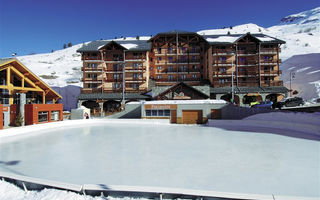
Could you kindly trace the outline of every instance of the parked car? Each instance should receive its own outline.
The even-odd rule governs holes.
[[[252,107],[255,108],[272,108],[273,102],[271,101],[263,101],[258,104],[253,105]]]
[[[280,101],[275,103],[272,107],[275,108],[279,108],[280,110],[283,106],[288,107],[292,107],[304,105],[304,102],[302,98],[300,97],[288,97],[290,98],[285,98]]]

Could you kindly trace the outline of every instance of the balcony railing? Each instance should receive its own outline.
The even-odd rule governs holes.
[[[253,55],[257,53],[259,51],[255,50],[238,50],[238,52],[237,53],[241,55]]]
[[[277,54],[277,49],[269,48],[260,48],[260,54]]]
[[[81,91],[82,94],[93,93],[101,93],[101,88],[82,88]]]
[[[101,57],[99,56],[82,56],[82,60],[101,60]]]
[[[104,81],[107,82],[121,82],[124,80],[121,78],[105,78]]]
[[[243,62],[239,61],[238,64],[240,66],[252,66],[257,65],[257,62],[255,61],[249,61]]]
[[[102,71],[102,67],[100,66],[98,67],[81,67],[81,71]]]
[[[263,81],[261,82],[261,86],[283,86],[283,81],[275,81],[271,80],[269,81]]]
[[[200,81],[200,78],[185,78],[177,77],[179,78],[175,77],[171,78],[173,79],[166,78],[156,79],[156,82],[178,82],[176,81],[185,82]]]
[[[213,55],[234,55],[235,53],[235,51],[233,50],[221,50],[223,49],[219,50],[221,49],[215,49],[217,50],[213,50]]]
[[[83,82],[90,81],[95,82],[99,82],[103,79],[100,77],[90,78],[86,77],[84,78],[82,78],[81,81]]]

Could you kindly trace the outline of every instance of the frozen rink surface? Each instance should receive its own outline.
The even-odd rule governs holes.
[[[180,125],[172,125],[164,123],[153,123],[143,121],[121,120],[93,120],[89,120],[73,125],[63,126],[64,122],[58,123],[56,127],[49,125],[41,130],[31,130],[38,133],[14,139],[0,138],[0,171],[8,172],[32,177],[77,184],[96,184],[166,187],[239,193],[270,194],[292,196],[320,197],[320,142],[277,135],[248,132],[230,131],[223,129],[208,127]],[[15,129],[7,130],[13,133]]]

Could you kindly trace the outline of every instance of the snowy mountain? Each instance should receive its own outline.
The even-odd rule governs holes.
[[[307,11],[285,17],[282,19],[280,24],[268,28],[264,28],[252,23],[222,29],[204,30],[197,32],[201,35],[226,34],[229,32],[231,34],[241,34],[249,32],[252,33],[262,33],[286,41],[286,44],[282,45],[281,50],[280,56],[283,61],[289,58],[294,55],[313,53],[320,53],[320,7]]]
[[[314,54],[295,55],[283,62],[282,66],[281,66],[283,74],[281,78],[284,82],[284,85],[288,88],[290,88],[290,73],[294,77],[291,81],[291,86],[293,90],[297,90],[299,92],[297,95],[309,100],[313,99],[320,98],[320,53],[312,53]]]
[[[266,28],[251,23],[227,28],[222,29],[202,30],[197,33],[201,35],[222,34],[226,34],[229,32],[233,34],[245,33],[249,32],[254,33],[262,33],[286,41],[286,44],[282,45],[280,56],[283,61],[295,55],[314,53],[320,53],[320,7],[314,9],[296,14],[290,15],[281,19],[278,25]],[[81,76],[81,69],[82,63],[80,54],[75,51],[84,44],[79,44],[72,47],[50,53],[16,57],[20,60],[20,61],[51,86],[56,86],[61,87],[69,85],[83,86],[80,80]],[[136,40],[136,37],[126,37],[126,40]],[[140,37],[140,40],[150,38],[148,37]],[[124,38],[120,38],[119,40],[124,40]]]

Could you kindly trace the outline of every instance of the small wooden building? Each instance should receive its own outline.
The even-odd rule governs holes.
[[[223,100],[207,100],[181,100],[147,101],[142,103],[141,110],[141,117],[144,119],[170,119],[170,123],[187,124],[199,124],[206,123],[208,119],[221,119],[221,109],[229,103]]]
[[[0,105],[1,103],[0,111],[1,119],[0,117],[1,129],[4,126],[13,125],[18,114],[20,114],[24,120],[23,123],[27,125],[46,122],[63,120],[62,113],[63,115],[63,108],[62,104],[55,104],[57,100],[63,98],[57,93],[19,61],[13,58],[7,59],[0,59]]]

